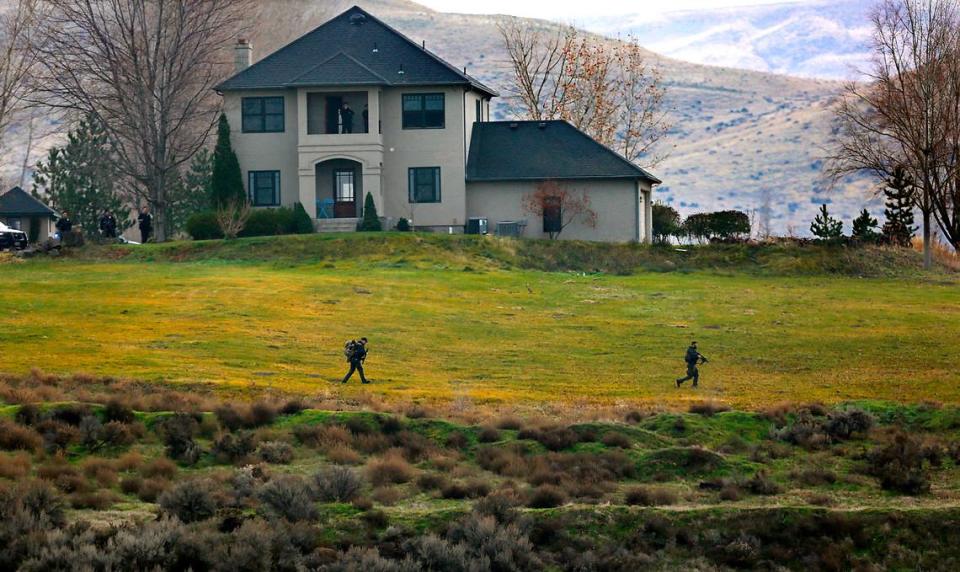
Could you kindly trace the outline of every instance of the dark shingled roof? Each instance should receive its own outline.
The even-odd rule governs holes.
[[[48,216],[52,218],[56,217],[56,213],[49,207],[19,187],[15,187],[0,196],[0,215],[7,216]]]
[[[499,121],[474,123],[466,175],[467,181],[494,181],[588,179],[640,179],[652,184],[660,184],[660,180],[595,140],[566,121]]]
[[[293,87],[315,87],[347,85],[421,86],[438,85],[460,85],[469,86],[490,96],[498,96],[497,92],[436,56],[361,8],[355,6],[218,85],[217,91],[257,89],[279,89]]]

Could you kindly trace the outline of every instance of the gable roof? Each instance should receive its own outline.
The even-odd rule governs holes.
[[[0,196],[0,215],[9,216],[48,216],[52,218],[56,217],[55,211],[40,201],[17,186],[8,191]]]
[[[328,87],[344,85],[422,86],[435,85],[462,85],[471,87],[492,97],[498,93],[445,61],[359,7],[355,6],[219,84],[215,89],[221,91],[256,89],[279,89],[293,87]]]
[[[555,120],[551,121],[503,121],[474,123],[466,173],[467,181],[495,181],[589,179],[640,179],[652,184],[661,184],[660,180],[595,140],[566,121]]]

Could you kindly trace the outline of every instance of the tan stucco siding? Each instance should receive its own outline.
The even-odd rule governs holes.
[[[642,240],[638,226],[642,210],[638,199],[637,182],[628,180],[605,181],[601,180],[564,181],[566,188],[576,192],[585,191],[589,197],[592,209],[597,213],[596,226],[591,227],[578,220],[566,227],[560,235],[560,239],[573,239],[594,241],[625,242]],[[467,205],[468,217],[482,217],[488,219],[491,234],[495,231],[497,222],[523,220],[527,221],[524,238],[548,238],[543,231],[543,221],[524,211],[522,204],[524,195],[535,192],[537,182],[473,182],[467,184]]]
[[[224,110],[231,128],[231,142],[237,155],[242,170],[244,187],[249,197],[248,176],[249,171],[272,170],[280,170],[281,204],[289,206],[300,200],[298,169],[298,113],[297,96],[294,90],[229,92],[224,94]],[[243,97],[266,97],[269,96],[284,96],[284,117],[285,127],[283,133],[242,133],[241,101]]]
[[[416,226],[460,226],[464,224],[466,210],[465,171],[464,93],[461,87],[446,88],[442,87],[416,88],[384,89],[382,100],[383,153],[384,157],[382,171],[384,206],[381,214],[390,217],[412,219]],[[441,129],[402,129],[402,95],[409,93],[445,93],[445,127]],[[408,170],[413,167],[441,167],[441,202],[411,205],[408,200]]]

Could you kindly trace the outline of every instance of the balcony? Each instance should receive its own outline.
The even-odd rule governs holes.
[[[370,133],[370,115],[368,97],[368,92],[319,92],[306,94],[307,122],[307,135],[343,135],[366,134]]]

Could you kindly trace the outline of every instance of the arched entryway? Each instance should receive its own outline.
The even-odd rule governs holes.
[[[362,217],[363,180],[362,164],[356,161],[345,159],[332,159],[315,164],[317,219],[333,218],[346,219]]]

